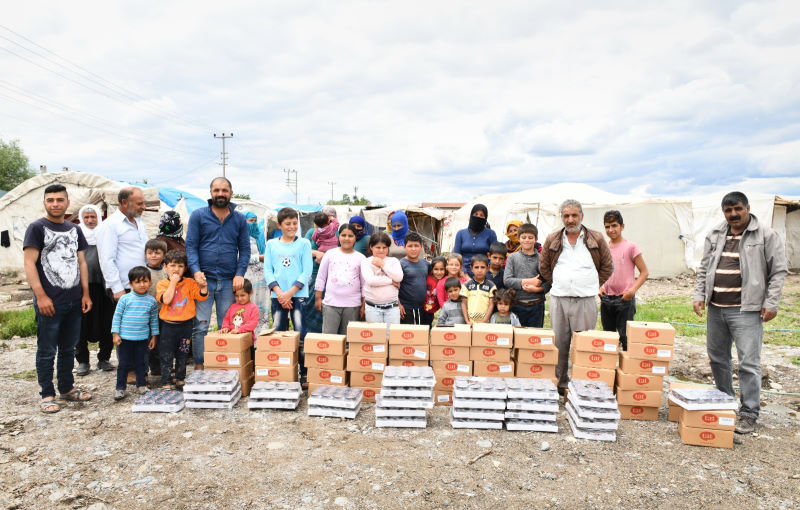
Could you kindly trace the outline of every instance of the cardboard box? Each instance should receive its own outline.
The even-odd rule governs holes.
[[[514,341],[514,345],[520,349],[557,350],[555,343],[555,336],[553,331],[548,329],[534,328],[526,328],[518,327],[513,329]]]
[[[735,428],[736,412],[731,410],[703,410],[691,411],[681,408],[682,412],[679,421],[683,426],[715,430],[728,430],[733,431]]]
[[[425,361],[429,359],[429,347],[426,345],[390,345],[390,359],[395,360],[410,360]]]
[[[626,327],[627,341],[629,345],[632,343],[644,343],[664,345],[670,345],[674,344],[675,331],[674,327],[667,323],[663,323],[636,321],[628,321]]]
[[[571,350],[570,354],[570,358],[574,364],[586,367],[590,367],[614,370],[617,365],[617,359],[618,357],[616,352],[612,353],[591,352]]]
[[[439,391],[452,392],[454,386],[455,380],[455,376],[447,373],[439,373],[433,372],[436,378],[436,382],[434,386],[434,391]]]
[[[241,352],[204,352],[204,366],[207,368],[232,368],[245,366],[253,360],[251,360],[250,347]]]
[[[304,362],[306,367],[321,368],[332,370],[344,370],[346,357],[345,355],[309,354],[311,353],[306,353]]]
[[[511,348],[476,346],[474,346],[469,348],[469,359],[481,361],[486,361],[507,362],[511,361]]]
[[[613,389],[616,374],[614,370],[582,366],[573,364],[571,379],[578,379],[594,381],[601,381],[606,383],[609,387]]]
[[[255,381],[279,381],[294,382],[298,381],[298,364],[290,367],[263,367],[255,366]]]
[[[513,377],[515,365],[513,361],[509,362],[483,361],[473,361],[473,375],[477,376],[492,377]]]
[[[556,365],[518,362],[516,368],[516,377],[531,378],[555,378],[555,373]]]
[[[388,346],[386,342],[382,343],[368,343],[365,342],[361,343],[350,343],[349,348],[350,353],[361,356],[380,358],[386,358],[388,354]]]
[[[678,428],[681,439],[684,444],[733,449],[733,443],[734,431],[730,430],[722,430],[705,428],[689,427],[683,424],[679,424]]]
[[[665,345],[645,343],[630,343],[627,347],[627,353],[631,358],[638,359],[653,359],[665,361],[670,361],[673,359],[674,351],[674,345]]]
[[[472,329],[470,325],[462,324],[450,326],[449,327],[435,326],[430,330],[430,345],[441,345],[467,347],[471,346],[472,336]]]
[[[473,362],[468,360],[446,361],[436,360],[431,362],[431,366],[435,374],[440,373],[449,375],[453,377],[460,376],[471,376],[473,371]]]
[[[376,402],[376,397],[380,392],[380,387],[369,387],[355,386],[351,385],[351,387],[358,388],[362,389],[362,402],[372,402],[372,403]]]
[[[649,360],[631,358],[625,351],[620,353],[620,368],[624,373],[629,374],[658,375],[666,375],[668,371],[669,361]]]
[[[382,374],[387,363],[387,358],[385,355],[381,358],[376,358],[357,355],[349,353],[346,360],[346,368],[348,371],[352,371],[376,373]]]
[[[428,360],[410,359],[391,359],[390,357],[389,364],[391,366],[409,366],[407,367],[415,366],[419,366],[421,367],[428,366]]]
[[[596,330],[588,330],[573,333],[572,342],[572,347],[577,351],[605,353],[617,353],[619,344],[619,336],[617,332],[611,332]]]
[[[357,387],[381,387],[383,374],[379,373],[354,371],[349,371],[350,376],[350,386]]]
[[[307,369],[307,379],[309,383],[337,386],[347,386],[347,373],[343,370],[332,370],[324,368],[318,368],[315,367]]]
[[[304,340],[304,353],[309,354],[345,355],[345,335],[337,335],[317,333],[308,333]]]
[[[668,420],[674,422],[678,422],[682,414],[683,408],[667,399],[668,407]],[[668,391],[670,391],[675,388],[708,387],[707,385],[701,385],[701,384],[683,381],[670,381]]]
[[[392,345],[429,345],[429,327],[426,325],[416,325],[390,324],[389,329],[389,344]]]
[[[621,419],[632,420],[642,420],[653,421],[658,420],[659,411],[659,407],[646,407],[638,405],[618,405],[621,416]]]
[[[441,406],[452,406],[453,399],[452,392],[444,391],[440,390],[434,392],[434,405]]]
[[[290,352],[299,350],[299,341],[300,333],[293,331],[271,331],[271,332],[259,335],[256,340],[256,350],[260,351],[277,352]]]
[[[256,351],[254,360],[256,366],[291,366],[298,363],[298,351],[286,352]]]
[[[627,374],[617,367],[616,372],[616,386],[624,390],[663,391],[663,375],[655,375]]]
[[[223,334],[218,332],[208,332],[204,341],[204,350],[210,352],[231,352],[238,353],[250,348],[253,344],[253,337],[252,333],[240,333],[236,334],[230,333]]]
[[[514,329],[511,325],[503,324],[476,323],[472,325],[472,333],[471,346],[478,346],[495,347],[508,348],[513,347],[514,343]]]
[[[662,392],[659,390],[651,391],[635,390],[627,390],[616,387],[616,395],[618,404],[623,405],[650,407],[660,407],[661,403]]]
[[[673,403],[668,399],[668,421],[674,422],[678,422],[682,414],[683,408]]]
[[[244,397],[249,396],[250,392],[255,381],[254,375],[252,375],[247,379],[241,381],[241,395]]]
[[[558,349],[518,349],[516,351],[516,359],[518,363],[532,363],[544,365],[556,365],[558,362]]]
[[[383,323],[353,322],[348,323],[346,338],[349,343],[374,343],[385,344],[387,339],[387,324]]]
[[[464,346],[436,345],[430,345],[430,359],[439,361],[444,360],[466,360],[470,358],[470,347]]]

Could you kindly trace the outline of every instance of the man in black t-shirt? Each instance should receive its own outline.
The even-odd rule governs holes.
[[[89,295],[87,266],[84,255],[87,244],[82,231],[73,223],[63,221],[69,202],[66,188],[58,183],[47,187],[44,192],[44,202],[46,216],[31,223],[27,228],[23,244],[25,273],[34,295],[34,304],[37,326],[36,372],[41,389],[41,411],[47,413],[54,413],[60,410],[52,380],[54,360],[57,356],[57,383],[62,400],[82,402],[91,399],[91,395],[74,387],[72,371],[74,363],[74,350],[79,338],[82,313],[88,312],[92,305]]]

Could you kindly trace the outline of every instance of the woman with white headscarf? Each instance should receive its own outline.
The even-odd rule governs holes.
[[[109,360],[113,349],[113,339],[110,331],[115,305],[112,299],[106,292],[106,287],[100,266],[97,248],[96,232],[102,221],[102,212],[97,206],[89,204],[82,207],[78,212],[79,225],[86,239],[88,246],[84,253],[88,270],[89,286],[89,292],[93,305],[91,310],[82,316],[81,332],[79,340],[75,350],[75,356],[78,363],[77,375],[84,376],[90,372],[90,354],[88,348],[88,342],[98,342],[99,346],[97,369],[108,371],[116,369]]]

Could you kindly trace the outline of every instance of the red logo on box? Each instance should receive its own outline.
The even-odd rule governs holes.
[[[652,330],[648,330],[645,332],[645,336],[648,338],[656,338],[660,336],[660,333],[656,330],[654,330],[650,329]]]
[[[274,338],[269,340],[269,344],[274,347],[277,346],[281,345],[282,341],[279,339]]]
[[[647,360],[644,360],[639,363],[641,369],[650,369],[653,367],[653,363],[652,362]]]
[[[656,354],[658,349],[655,346],[651,346],[647,345],[649,346],[645,346],[643,350],[645,354],[649,355],[653,355]]]
[[[450,363],[446,363],[445,368],[449,371],[456,371],[458,367],[458,365],[457,363],[449,362]]]
[[[450,377],[446,377],[441,380],[442,384],[446,386],[452,386],[454,383],[454,379]]]
[[[640,385],[644,385],[649,384],[650,381],[648,377],[640,376],[642,377],[637,377],[636,382],[636,384]]]
[[[369,338],[373,336],[373,335],[372,331],[367,330],[363,330],[360,332],[360,336],[363,338]]]
[[[373,346],[370,344],[363,344],[362,347],[362,351],[367,352],[372,352],[373,350]]]
[[[496,353],[497,352],[493,349],[491,348],[485,348],[482,352],[485,357],[491,357],[495,355]]]
[[[456,340],[457,337],[455,333],[449,332],[448,332],[443,335],[444,340],[451,341]]]
[[[489,364],[487,367],[487,371],[491,372],[495,372],[499,371],[499,365],[495,364]]]
[[[371,382],[375,380],[376,378],[374,374],[366,374],[363,376],[363,380],[367,382]]]
[[[646,399],[647,397],[647,395],[645,393],[641,392],[637,392],[633,394],[633,396],[634,400],[641,401]]]
[[[533,351],[532,353],[532,357],[535,359],[540,359],[544,357],[545,355],[545,353],[541,351]]]
[[[330,346],[329,342],[325,341],[318,341],[317,343],[317,347],[321,349],[328,349]]]
[[[630,413],[633,415],[638,415],[643,413],[644,411],[643,407],[638,406],[634,406],[630,408]]]
[[[543,371],[543,367],[540,365],[531,365],[530,370],[531,373],[539,373]]]
[[[221,362],[226,362],[228,359],[227,355],[223,354],[217,354],[216,359],[216,361]]]
[[[279,359],[279,355],[276,353],[269,353],[267,356],[268,360],[272,362],[276,361]]]
[[[593,344],[591,345],[597,348],[601,347],[606,343],[601,339],[593,339],[591,343]]]
[[[716,415],[708,413],[709,414],[704,414],[702,417],[702,421],[706,423],[714,423],[718,421],[718,419]]]
[[[446,356],[451,356],[455,355],[455,349],[451,347],[446,347],[442,350],[442,354]]]
[[[602,356],[598,354],[591,354],[589,357],[589,361],[595,363],[603,362],[602,361]]]
[[[361,359],[360,361],[360,365],[363,367],[367,367],[371,366],[372,363],[371,360],[367,359]]]
[[[280,371],[275,369],[269,369],[268,372],[268,376],[271,377],[277,377],[280,375]]]
[[[528,338],[528,343],[531,344],[541,344],[541,337],[537,336],[531,336],[529,337]]]
[[[401,335],[402,338],[408,340],[412,339],[414,336],[413,332],[408,331],[404,331]]]
[[[408,346],[404,347],[403,346],[402,352],[407,355],[411,355],[413,354],[415,350],[414,347]]]
[[[488,334],[484,337],[487,342],[494,343],[497,341],[497,335],[493,334]]]
[[[408,367],[415,366],[412,360],[405,360],[401,362],[401,365],[404,366]]]
[[[600,373],[594,370],[588,370],[586,374],[589,379],[596,379],[600,378]]]
[[[716,437],[714,433],[709,431],[704,431],[700,433],[700,438],[705,441],[713,441]]]
[[[222,347],[227,346],[228,343],[226,339],[221,338],[217,338],[216,341],[216,345]]]
[[[316,358],[317,363],[324,364],[329,362],[329,358],[327,356],[323,355],[318,355]]]
[[[321,370],[319,376],[320,374],[320,378],[324,379],[328,379],[331,377],[331,373],[330,372],[326,370]]]
[[[371,398],[375,397],[375,390],[371,389],[365,389],[367,388],[363,389],[363,395],[366,397]]]

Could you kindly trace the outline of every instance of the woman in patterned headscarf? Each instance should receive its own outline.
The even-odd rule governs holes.
[[[508,250],[508,254],[515,252],[519,249],[520,245],[518,238],[518,228],[524,223],[519,220],[512,220],[507,223],[506,230],[506,235],[508,239],[505,244],[506,244]]]
[[[160,219],[157,239],[164,241],[167,245],[167,251],[175,249],[185,252],[185,242],[183,236],[184,230],[180,215],[177,211],[171,210],[163,213]]]

